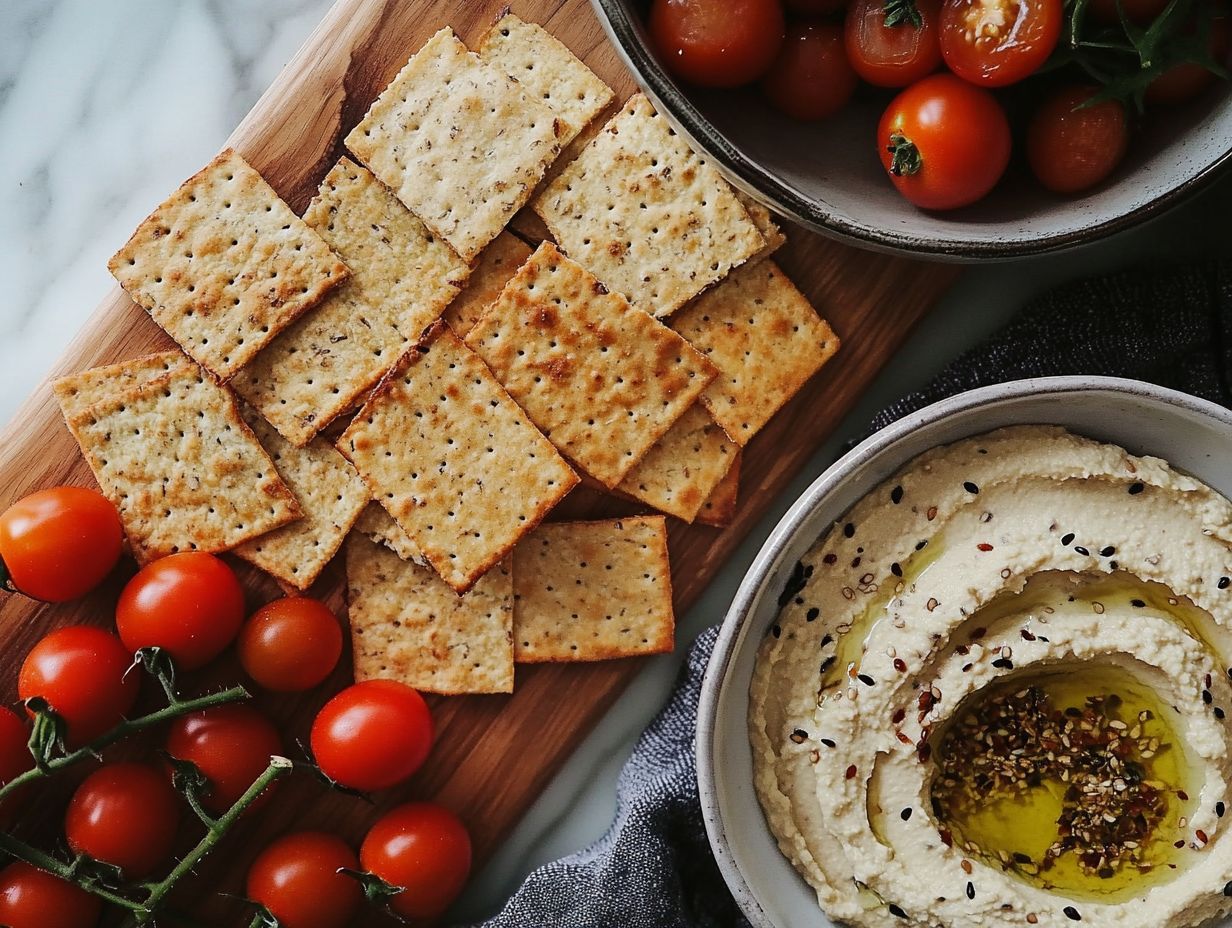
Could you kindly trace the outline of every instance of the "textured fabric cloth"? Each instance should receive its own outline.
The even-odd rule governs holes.
[[[619,778],[617,815],[608,832],[593,847],[535,870],[498,915],[484,924],[484,928],[699,928],[747,925],[726,889],[708,848],[697,795],[694,736],[701,680],[718,631],[710,627],[695,640],[670,701],[643,734]],[[1065,374],[1112,375],[1151,381],[1232,407],[1232,262],[1145,273],[1134,272],[1067,285],[1037,300],[985,344],[957,359],[928,386],[903,398],[875,417],[874,429],[935,401],[970,388],[1021,378]]]

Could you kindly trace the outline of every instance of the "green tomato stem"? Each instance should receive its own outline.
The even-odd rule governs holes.
[[[47,853],[24,842],[8,833],[0,832],[0,851],[12,858],[20,860],[78,886],[108,902],[131,910],[141,904],[97,884],[83,884],[70,865]]]

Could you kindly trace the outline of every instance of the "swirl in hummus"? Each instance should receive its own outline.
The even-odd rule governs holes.
[[[777,620],[760,649],[751,687],[750,718],[756,789],[781,850],[816,891],[820,906],[835,921],[854,925],[971,928],[978,926],[1195,926],[1232,911],[1232,837],[1227,836],[1232,654],[1232,504],[1216,491],[1163,462],[1044,425],[1000,430],[926,452],[861,500],[796,567]]]

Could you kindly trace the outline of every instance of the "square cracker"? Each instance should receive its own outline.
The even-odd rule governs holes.
[[[453,301],[445,311],[444,319],[459,337],[464,337],[468,333],[531,253],[531,248],[517,236],[505,230],[481,252],[472,270],[466,287]]]
[[[568,145],[586,125],[608,106],[615,93],[561,42],[537,24],[528,23],[511,13],[505,13],[480,40],[476,50],[483,60],[520,83],[529,94],[554,112],[562,124],[561,147]]]
[[[244,417],[263,446],[270,455],[278,472],[297,498],[303,511],[303,518],[238,546],[235,554],[300,592],[310,587],[335,554],[370,499],[367,487],[351,464],[331,445],[319,438],[301,448],[292,445],[254,411],[243,410]]]
[[[529,417],[567,457],[609,488],[617,485],[697,398],[716,374],[712,367],[678,335],[616,294],[607,291],[591,273],[559,252],[552,243],[543,243],[513,278],[466,338]]]
[[[494,239],[528,198],[560,150],[561,124],[552,111],[512,79],[468,50],[447,26],[433,36],[385,89],[344,143],[433,230],[469,262]]]
[[[65,417],[103,491],[118,509],[135,556],[141,563],[182,550],[223,551],[301,517],[301,508],[269,457],[241,417],[234,396],[195,365],[176,365],[168,372],[114,393],[105,382],[79,390],[64,407]],[[70,394],[70,386],[62,381],[57,394]]]
[[[310,228],[285,204],[259,174],[231,149],[226,149],[145,219],[108,265],[120,284],[189,355],[223,381],[230,378],[283,330],[348,276],[348,268]]]
[[[500,385],[481,359],[462,344],[447,326],[440,324],[431,342],[411,351],[408,363],[382,383],[338,441],[338,448],[356,465],[372,493],[413,540],[442,578],[459,593],[467,591],[578,482],[577,476]]]
[[[301,446],[369,391],[456,297],[471,271],[449,246],[431,234],[420,220],[366,169],[343,157],[328,173],[303,218],[350,265],[352,276],[315,308],[298,320],[252,361],[233,381],[234,388],[291,442]]]
[[[751,220],[757,228],[766,244],[762,249],[750,257],[746,263],[751,264],[769,257],[787,242],[787,238],[768,209],[743,191],[733,188],[735,194],[747,211]]]
[[[563,250],[593,272],[606,286],[625,295],[633,305],[659,318],[669,315],[695,295],[764,248],[767,244],[730,186],[710,164],[693,152],[641,94],[636,94],[580,155],[537,195],[532,205]]]
[[[467,594],[459,596],[430,569],[399,558],[395,552],[361,535],[352,534],[346,545],[347,600],[352,642],[355,681],[384,677],[397,680],[423,691],[444,694],[513,692],[514,673],[512,634],[513,610],[513,582],[507,562],[496,565]]]
[[[417,545],[380,504],[372,501],[364,510],[354,526],[354,531],[388,548],[404,560],[408,560],[425,567],[430,567]]]
[[[160,377],[173,374],[195,373],[199,371],[198,365],[179,351],[172,350],[87,370],[58,379],[51,385],[65,418],[83,412],[104,397],[118,394],[128,389],[146,384]]]
[[[701,403],[695,403],[673,425],[617,487],[617,491],[687,522],[692,522],[734,462],[739,450]]]
[[[717,527],[724,527],[730,524],[735,515],[738,498],[742,454],[738,451],[727,473],[711,493],[696,517],[696,522]]]
[[[589,661],[671,651],[674,641],[674,617],[665,520],[661,515],[592,522],[543,524],[514,550],[514,658],[519,662]]]
[[[740,269],[673,318],[671,325],[695,347],[705,353],[720,370],[720,374],[702,395],[702,401],[731,438],[740,445],[746,444],[769,420],[833,355],[839,346],[839,338],[773,260],[768,260]]]

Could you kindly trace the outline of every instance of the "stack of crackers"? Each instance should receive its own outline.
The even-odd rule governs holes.
[[[109,265],[119,282],[182,349],[71,375],[54,384],[67,424],[123,521],[133,554],[141,563],[179,551],[231,552],[272,575],[289,592],[306,590],[343,549],[356,679],[387,676],[436,693],[510,692],[516,662],[595,660],[671,650],[674,627],[665,517],[724,524],[735,509],[741,449],[836,350],[839,340],[768,255],[784,241],[769,212],[738,194],[640,95],[612,113],[613,91],[543,28],[505,14],[471,51],[446,27],[411,59],[344,141],[350,152],[330,170],[303,216],[297,216],[239,154],[226,150],[146,219]],[[598,522],[543,521],[581,481],[662,512]]]

